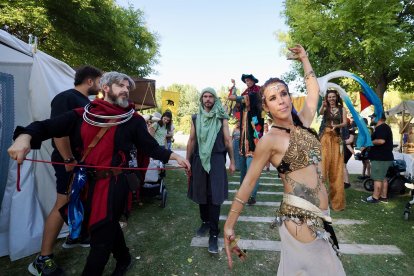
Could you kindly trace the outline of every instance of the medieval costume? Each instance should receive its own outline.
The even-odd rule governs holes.
[[[32,149],[39,149],[42,141],[54,137],[69,136],[80,157],[88,149],[102,127],[109,128],[96,145],[92,148],[84,161],[85,165],[128,168],[130,159],[130,151],[134,144],[139,152],[143,152],[154,158],[165,161],[169,159],[171,152],[159,146],[155,139],[148,132],[144,119],[135,112],[132,104],[125,109],[106,101],[97,99],[92,102],[84,108],[79,108],[48,120],[35,122],[25,128],[17,127],[14,134],[14,138],[21,134],[28,134],[32,137],[31,142]],[[85,213],[84,217],[88,222],[91,239],[90,243],[91,249],[82,275],[101,275],[111,253],[117,261],[117,266],[129,262],[131,257],[125,242],[123,233],[119,224],[119,219],[123,211],[128,194],[127,171],[110,169],[91,169],[87,168],[87,181],[84,191],[85,195],[84,207]],[[108,116],[112,119],[108,122]]]
[[[191,167],[191,177],[188,192],[188,197],[199,205],[200,215],[202,222],[202,228],[210,230],[210,239],[219,235],[219,220],[221,204],[228,198],[228,182],[226,170],[226,156],[227,152],[226,148],[222,121],[228,117],[218,97],[213,89],[206,88],[201,92],[200,102],[204,93],[209,93],[215,96],[215,104],[209,112],[205,111],[201,101],[198,113],[192,116],[192,121],[195,128],[196,138],[195,145],[190,157]]]
[[[343,147],[343,143],[341,135],[341,129],[337,128],[334,130],[330,127],[332,124],[337,125],[342,123],[342,107],[339,107],[335,114],[331,113],[329,109],[325,110],[320,130],[320,139],[322,146],[322,173],[325,179],[329,184],[329,197],[332,209],[336,211],[344,210],[346,205],[345,198],[343,171],[342,167],[344,162]]]
[[[337,255],[339,255],[338,244],[331,225],[332,220],[329,216],[329,210],[322,210],[318,207],[320,203],[319,197],[322,190],[322,179],[320,170],[318,166],[320,160],[321,146],[315,134],[305,127],[297,126],[292,130],[276,126],[271,127],[286,130],[290,135],[289,145],[281,162],[277,169],[280,174],[284,184],[292,187],[292,193],[285,193],[279,209],[275,223],[279,228],[279,232],[281,240],[281,256],[278,271],[278,275],[297,275],[304,273],[311,275],[345,275],[342,264]],[[316,187],[310,187],[306,184],[295,181],[294,177],[289,177],[292,172],[308,167],[314,165],[318,176]],[[312,242],[304,243],[297,240],[286,228],[285,221],[291,221],[298,226],[308,227],[315,238]]]
[[[260,86],[255,84],[251,87],[248,87],[241,95],[236,97],[236,102],[240,104],[240,118],[239,122],[240,126],[240,135],[239,150],[241,157],[240,172],[241,170],[240,183],[242,183],[252,160],[256,144],[263,134],[264,119],[262,116],[262,110],[260,96]],[[257,181],[255,188],[252,193],[249,203],[255,204],[255,199],[259,185],[259,181]],[[242,74],[242,80],[244,83],[246,78],[250,79],[255,83],[259,82],[252,74],[248,75]]]

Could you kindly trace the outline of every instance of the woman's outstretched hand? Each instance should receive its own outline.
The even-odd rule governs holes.
[[[235,240],[235,235],[234,230],[224,230],[224,244],[226,252],[228,264],[229,268],[232,269],[233,265],[232,253],[231,248],[231,242]]]
[[[224,244],[226,252],[228,263],[229,269],[232,269],[233,265],[233,261],[232,256],[233,253],[240,258],[241,261],[244,261],[247,257],[246,252],[239,248],[238,244],[237,244],[240,238],[239,236],[235,236],[234,230],[225,230],[224,233]]]

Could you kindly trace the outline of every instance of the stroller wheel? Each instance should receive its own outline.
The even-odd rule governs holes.
[[[404,211],[404,219],[407,220],[409,219],[409,216],[410,212],[406,211]]]
[[[165,208],[167,199],[167,190],[164,188],[162,191],[161,208]]]
[[[373,191],[374,189],[374,183],[373,179],[369,178],[368,178],[364,180],[363,184],[364,188],[368,191]]]

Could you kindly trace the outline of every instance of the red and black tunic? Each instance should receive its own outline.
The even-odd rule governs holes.
[[[172,152],[159,146],[155,139],[148,133],[145,121],[140,115],[136,114],[125,123],[111,127],[89,154],[84,163],[89,165],[127,168],[130,157],[129,153],[133,145],[141,152],[155,159],[167,162]],[[39,149],[42,141],[55,137],[69,136],[80,156],[94,138],[101,127],[91,125],[83,121],[84,108],[69,111],[55,118],[34,122],[26,127],[17,127],[14,134],[14,138],[23,133],[32,135],[31,144],[32,149]],[[125,174],[94,180],[88,180],[86,208],[87,212],[86,218],[89,214],[89,225],[92,229],[112,220],[118,220],[126,203],[128,191],[128,186]],[[111,104],[102,100],[94,100],[91,104],[90,112],[101,115],[116,115],[123,114],[129,111],[131,106],[125,109]]]

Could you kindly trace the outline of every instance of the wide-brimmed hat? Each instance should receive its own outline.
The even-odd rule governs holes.
[[[157,112],[154,112],[154,113],[150,115],[148,114],[143,115],[143,117],[145,120],[146,121],[157,122],[161,120],[161,114]]]
[[[242,74],[241,80],[245,83],[245,79],[247,78],[251,79],[254,83],[258,83],[259,82],[257,78],[256,78],[251,74]]]

